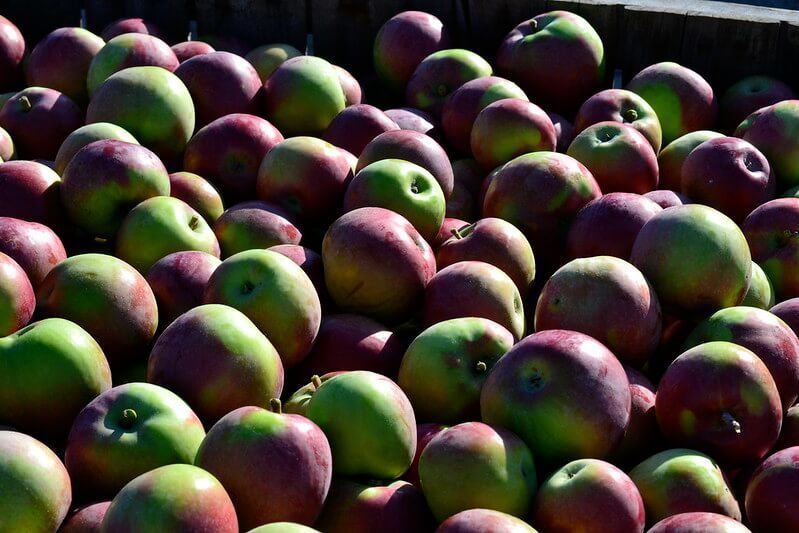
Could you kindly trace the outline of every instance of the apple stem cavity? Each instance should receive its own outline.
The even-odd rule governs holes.
[[[199,225],[199,218],[196,216],[192,216],[188,224],[191,230],[196,231]]]
[[[322,384],[321,378],[317,375],[313,375],[311,379],[311,382],[314,387],[314,390],[318,389]]]
[[[274,413],[278,414],[282,414],[282,404],[279,398],[273,398],[271,399],[270,400],[270,410]]]
[[[26,112],[31,110],[32,108],[32,104],[30,100],[27,96],[21,96],[19,100],[19,104],[22,111]]]
[[[476,365],[476,370],[481,373],[483,373],[487,370],[487,366],[485,362],[481,361],[478,361]]]
[[[138,418],[138,416],[135,410],[129,408],[123,410],[121,419],[120,424],[124,429],[131,429],[135,424]]]
[[[728,412],[724,412],[722,415],[722,419],[724,423],[731,427],[735,434],[740,435],[742,432],[741,428],[741,424]]]

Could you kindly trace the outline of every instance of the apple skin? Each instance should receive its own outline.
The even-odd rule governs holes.
[[[319,531],[313,528],[299,524],[290,522],[275,522],[263,525],[253,529],[246,533],[320,533]]]
[[[15,157],[15,149],[13,141],[9,133],[4,129],[0,127],[0,163],[10,160]],[[3,98],[4,95],[0,95],[0,109],[5,101]]]
[[[369,533],[375,531],[390,533],[419,532],[432,531],[435,523],[420,490],[405,481],[371,481],[336,478],[332,484],[328,498],[316,526],[327,533]]]
[[[475,223],[455,230],[452,237],[443,243],[437,250],[437,264],[440,269],[461,261],[481,261],[492,264],[502,270],[514,281],[522,297],[526,296],[535,278],[536,270],[533,250],[523,233],[511,224],[501,219],[488,217],[480,219]]]
[[[452,166],[444,149],[430,136],[416,131],[408,130],[401,130],[383,133],[379,135],[366,146],[358,159],[356,172],[370,164],[383,159],[401,159],[418,165],[426,169],[437,179],[446,199],[451,196],[454,185],[454,179]]]
[[[263,159],[270,150],[283,140],[283,136],[269,121],[251,114],[239,112],[217,118],[197,131],[188,143],[183,158],[183,170],[201,175],[217,188],[228,202],[251,199],[254,195],[259,168]]]
[[[282,406],[284,412],[301,415],[307,417],[309,404],[311,399],[321,385],[323,383],[335,376],[347,373],[349,371],[333,371],[320,376],[314,375],[310,381],[295,391]]]
[[[405,88],[405,97],[408,105],[429,113],[435,117],[440,118],[447,97],[468,81],[493,74],[491,65],[479,55],[469,50],[449,48],[436,51],[425,57],[416,67]]]
[[[433,138],[438,139],[438,132],[434,117],[425,112],[411,107],[405,107],[403,108],[388,109],[383,112],[398,125],[400,129],[414,131],[425,134]]]
[[[120,35],[132,33],[151,35],[165,40],[165,36],[161,28],[152,22],[141,18],[132,17],[130,18],[122,18],[109,23],[102,31],[100,35],[103,40],[108,41]]]
[[[487,508],[519,517],[526,515],[536,492],[536,472],[532,453],[521,439],[509,431],[479,422],[467,422],[446,429],[435,436],[425,448],[419,459],[419,474],[426,499],[431,510],[439,522],[462,511],[475,508]]]
[[[307,417],[321,428],[329,440],[332,451],[334,473],[343,476],[363,476],[381,479],[396,479],[408,469],[413,459],[417,443],[416,422],[412,406],[400,388],[387,377],[368,371],[351,371],[334,376],[321,384],[313,394],[307,408]]]
[[[407,346],[398,334],[393,333],[384,325],[367,317],[350,314],[330,314],[323,316],[318,334],[308,356],[293,372],[296,380],[306,382],[314,375],[322,375],[335,371],[366,370],[381,374],[393,379],[397,376],[398,370]]]
[[[773,450],[780,450],[791,447],[799,446],[799,405],[795,405],[784,411],[783,421],[780,436]]]
[[[169,174],[170,188],[170,195],[183,201],[199,213],[209,224],[213,224],[224,212],[223,202],[218,191],[205,179],[194,173],[183,171]]]
[[[638,371],[628,366],[624,367],[630,385],[631,399],[631,408],[630,421],[624,436],[608,460],[612,463],[627,470],[654,453],[663,449],[665,439],[661,436],[656,417],[655,411],[656,389],[650,380]]]
[[[269,341],[243,313],[225,305],[209,304],[191,309],[173,321],[158,338],[150,354],[147,370],[147,380],[179,394],[207,425],[213,424],[228,412],[246,405],[268,407],[270,398],[279,398],[283,387],[283,367],[278,353]]]
[[[478,419],[480,411],[480,390],[493,365],[514,345],[514,337],[507,329],[488,319],[473,317],[465,317],[448,320],[432,325],[417,336],[407,349],[400,366],[398,383],[413,405],[416,416],[421,420],[449,424]]]
[[[83,105],[88,99],[86,83],[90,64],[95,56],[105,45],[105,41],[86,29],[75,27],[65,27],[54,30],[37,43],[26,62],[25,67],[26,84],[30,87],[48,87],[59,91],[78,103]]]
[[[28,433],[50,441],[60,442],[66,437],[73,419],[91,400],[111,387],[111,372],[102,350],[95,340],[78,325],[60,318],[51,318],[36,322],[23,329],[0,339],[0,358],[3,370],[0,380],[0,420]]]
[[[10,256],[0,252],[0,336],[10,335],[27,325],[33,316],[36,306],[36,298],[33,287],[27,275],[20,265]]]
[[[22,63],[26,48],[24,37],[18,28],[7,18],[0,16],[0,51],[0,90],[10,90],[16,87],[18,83],[22,78]]]
[[[556,144],[556,151],[560,153],[565,153],[575,136],[574,126],[571,122],[557,113],[549,112],[547,114],[552,122],[555,129],[557,141]]]
[[[82,126],[69,134],[59,148],[54,160],[54,170],[62,176],[68,164],[79,150],[85,146],[95,141],[110,139],[121,141],[134,144],[140,144],[131,134],[121,127],[114,124],[103,122],[98,122]]]
[[[56,229],[63,225],[61,205],[59,194],[61,181],[57,173],[45,165],[32,161],[22,160],[0,163],[0,186],[4,192],[0,199],[0,216],[10,217],[43,224]]]
[[[446,212],[447,217],[459,218],[473,220],[478,220],[480,211],[479,198],[480,190],[486,174],[474,159],[460,159],[452,163],[453,176],[454,180],[452,195],[447,199]]]
[[[695,201],[718,209],[737,222],[741,223],[749,213],[760,205],[774,198],[776,189],[776,179],[772,172],[768,161],[758,149],[744,140],[733,137],[722,137],[706,141],[692,151],[685,160],[682,169],[681,192]]]
[[[426,288],[423,315],[423,324],[428,326],[454,318],[467,317],[479,317],[491,320],[504,327],[512,333],[514,339],[518,341],[525,333],[525,317],[522,299],[519,291],[511,278],[501,270],[493,265],[480,261],[460,261],[442,269],[431,279]]]
[[[356,104],[348,107],[341,111],[331,122],[323,134],[323,138],[330,143],[343,149],[354,155],[359,156],[367,144],[378,135],[387,131],[400,130],[399,126],[381,110],[368,104]]]
[[[74,322],[86,330],[101,346],[112,367],[140,360],[156,332],[158,321],[157,303],[151,289],[144,278],[132,267],[123,261],[111,256],[99,254],[83,254],[67,258],[52,269],[37,290],[38,306],[42,316],[57,316]]]
[[[240,203],[228,208],[216,221],[213,226],[215,234],[220,244],[223,257],[228,257],[247,250],[267,248],[281,244],[298,244],[302,238],[302,232],[290,221],[291,215],[279,206],[268,202],[254,200]]]
[[[419,423],[417,426],[417,446],[412,464],[401,478],[411,483],[420,490],[422,489],[419,477],[418,466],[421,454],[432,439],[436,437],[440,432],[447,428],[447,426],[435,423]]]
[[[364,98],[363,91],[357,79],[347,70],[337,65],[333,65],[334,70],[335,70],[345,98],[345,105],[348,106],[357,105],[363,103]]]
[[[799,309],[799,298],[792,298],[783,301],[772,307],[769,311],[783,321],[799,336]]]
[[[528,100],[524,92],[514,83],[506,79],[494,76],[485,76],[467,82],[457,89],[445,100],[442,112],[441,120],[443,132],[449,144],[460,153],[467,155],[471,154],[472,150],[470,142],[472,127],[479,113],[487,106],[501,99],[512,98]]]
[[[419,165],[398,159],[383,159],[370,164],[360,169],[347,186],[343,202],[343,211],[348,212],[363,207],[379,207],[389,209],[405,217],[427,241],[432,240],[439,231],[445,215],[445,198],[440,186],[432,174]]]
[[[632,249],[630,260],[648,279],[656,291],[664,309],[680,314],[705,315],[721,308],[736,305],[743,299],[750,282],[752,255],[742,232],[728,216],[700,203],[669,208],[653,216],[639,232]]]
[[[6,531],[23,531],[33,533],[49,533],[57,530],[67,514],[72,500],[70,478],[64,466],[56,455],[42,443],[27,435],[13,431],[0,430],[0,489],[3,493],[3,497],[0,501],[0,528]]]
[[[501,218],[516,226],[525,234],[542,265],[554,266],[561,262],[560,251],[570,223],[579,210],[586,204],[601,195],[599,187],[589,170],[579,162],[569,156],[553,152],[537,152],[517,157],[490,173],[483,185],[485,193],[482,203],[482,216]]]
[[[132,533],[152,529],[166,533],[177,533],[189,531],[212,531],[220,533],[239,533],[236,511],[230,498],[220,482],[211,474],[191,464],[169,464],[144,473],[127,483],[114,498],[105,515],[101,529],[102,533]]]
[[[570,116],[584,100],[595,91],[600,84],[605,72],[605,57],[602,41],[592,26],[583,18],[576,14],[565,11],[550,11],[518,24],[504,39],[500,46],[497,56],[498,71],[503,75],[519,84],[531,99],[545,108]]]
[[[0,107],[0,126],[8,132],[14,141],[17,159],[54,159],[60,145],[69,134],[83,124],[83,113],[76,103],[69,97],[54,89],[39,87],[29,87],[15,94]]]
[[[664,209],[671,207],[690,204],[691,200],[685,196],[675,191],[664,189],[660,189],[645,193],[643,196],[651,200]]]
[[[505,427],[519,435],[531,449],[538,464],[557,465],[576,458],[601,458],[608,455],[622,438],[630,419],[631,400],[629,384],[622,365],[611,352],[596,340],[581,333],[563,330],[547,330],[529,336],[516,344],[494,367],[483,386],[481,397],[481,410],[483,422]]]
[[[636,74],[629,82],[626,88],[639,95],[650,104],[656,113],[661,125],[664,144],[668,144],[687,133],[710,128],[715,124],[718,108],[713,90],[706,80],[693,70],[673,62],[661,62],[647,67]]]
[[[160,466],[175,463],[192,464],[205,432],[199,418],[181,398],[167,389],[149,383],[127,383],[105,391],[89,403],[74,420],[68,439],[65,454],[65,463],[76,491],[85,496],[112,497],[127,483],[137,476]]]
[[[104,501],[81,507],[66,518],[58,532],[61,533],[100,533],[103,519],[112,501]]]
[[[662,322],[661,308],[657,295],[642,273],[627,261],[612,256],[596,256],[573,260],[556,271],[544,284],[535,311],[535,331],[558,329],[579,331],[593,337],[605,345],[624,363],[641,368],[655,351],[661,338]]]
[[[255,249],[238,253],[223,261],[209,279],[204,298],[206,303],[219,303],[231,306],[244,313],[267,337],[276,349],[286,369],[295,366],[307,356],[319,329],[321,314],[320,300],[312,283],[303,270],[287,257],[269,250]]]
[[[235,113],[255,115],[258,111],[262,84],[257,72],[247,60],[235,54],[222,51],[218,51],[194,57],[181,63],[173,72],[185,84],[192,97],[196,114],[196,127],[200,128],[221,117]]]
[[[410,317],[418,308],[424,295],[424,289],[436,271],[435,258],[432,249],[407,219],[392,211],[375,207],[355,209],[343,215],[330,226],[324,238],[322,249],[326,283],[332,300],[342,311],[360,314],[388,323],[399,323]]]
[[[373,53],[374,69],[380,79],[395,92],[402,92],[411,78],[416,68],[426,57],[435,52],[450,47],[450,35],[440,19],[431,14],[419,11],[404,11],[390,18],[380,29],[375,38]]]
[[[740,521],[741,517],[740,508],[729,487],[719,466],[708,456],[690,449],[675,448],[660,452],[643,461],[629,472],[630,477],[636,485],[644,502],[648,524],[653,524],[672,515],[690,512],[708,512],[721,514]]]
[[[740,305],[754,307],[767,310],[775,305],[774,289],[770,281],[763,270],[757,263],[753,262],[751,268],[752,269],[751,276],[750,285]]]
[[[703,343],[713,341],[728,341],[748,349],[755,353],[768,369],[775,382],[781,398],[784,411],[794,404],[799,396],[799,339],[790,327],[778,317],[767,311],[751,307],[739,306],[721,309],[698,324],[682,345],[685,350]]]
[[[526,99],[506,98],[489,104],[479,112],[474,121],[470,137],[471,153],[485,170],[489,171],[523,154],[540,151],[554,151],[557,144],[557,134],[550,118],[541,108]]]
[[[321,255],[310,249],[299,245],[291,244],[281,244],[268,247],[269,250],[276,252],[290,259],[302,269],[310,279],[314,286],[323,304],[329,300],[325,283],[324,274],[324,268]]]
[[[456,218],[445,217],[441,227],[438,233],[430,243],[433,249],[437,251],[441,246],[453,236],[453,230],[459,229],[468,226],[470,223],[460,219]]]
[[[535,529],[525,522],[513,516],[497,511],[486,509],[469,509],[453,515],[440,524],[435,533],[536,533]]]
[[[784,504],[784,498],[790,494],[795,494],[799,485],[799,445],[776,452],[764,460],[754,472],[746,490],[745,505],[747,518],[755,531],[791,531],[799,527],[799,511],[793,506]]]
[[[262,160],[258,173],[256,190],[258,198],[275,203],[294,214],[303,221],[327,223],[339,213],[345,190],[353,175],[356,159],[352,154],[321,139],[300,136],[288,139],[276,145]]]
[[[245,57],[255,69],[262,83],[265,83],[274,70],[281,64],[288,59],[302,55],[301,51],[291,45],[279,43],[263,45],[251,50]]]
[[[171,46],[171,48],[180,63],[199,55],[207,54],[217,51],[209,44],[202,41],[184,41]]]
[[[567,464],[555,472],[543,482],[536,494],[532,521],[543,531],[564,532],[579,530],[584,528],[599,532],[612,532],[624,531],[644,533],[645,517],[644,505],[639,492],[632,480],[621,470],[609,463],[595,459],[581,459]]]
[[[612,192],[604,195],[590,202],[579,211],[571,224],[567,237],[567,249],[571,257],[590,257],[604,255],[628,259],[635,240],[642,227],[654,216],[663,209],[655,202],[641,195],[623,192]]]
[[[190,93],[180,79],[166,69],[153,66],[130,67],[114,74],[104,82],[93,94],[86,112],[86,123],[109,122],[122,127],[132,134],[140,143],[150,149],[171,166],[179,160],[195,128],[195,112]]]
[[[116,233],[130,209],[143,201],[156,196],[168,196],[170,191],[169,177],[166,169],[155,153],[141,145],[110,139],[92,142],[78,151],[67,166],[63,174],[63,181],[60,188],[62,203],[67,214],[74,224],[94,236],[111,237]]]
[[[660,122],[654,109],[642,97],[635,93],[624,89],[606,89],[592,96],[581,105],[573,126],[578,134],[590,126],[599,122],[610,121],[626,124],[634,128],[648,140],[656,154],[660,151],[662,140],[662,133]]]
[[[799,244],[794,233],[795,229],[799,223],[799,198],[779,198],[765,203],[755,209],[744,221],[742,228],[751,251],[752,259],[758,263],[772,283],[777,302],[799,296]]]
[[[710,531],[718,533],[751,533],[749,529],[738,521],[726,516],[720,514],[709,512],[688,512],[669,516],[653,525],[646,533],[706,533]]]
[[[677,138],[664,146],[658,155],[659,179],[659,189],[666,189],[679,192],[681,190],[682,166],[685,160],[696,147],[709,140],[724,137],[722,133],[706,130],[690,132]]]
[[[720,100],[720,122],[726,131],[732,131],[751,114],[760,109],[782,101],[796,99],[796,93],[785,83],[777,79],[767,76],[755,75],[746,77],[733,84],[725,91]]]
[[[8,217],[0,217],[0,252],[14,259],[25,272],[34,288],[40,284],[51,269],[65,259],[67,255],[61,240],[49,227],[41,224]]]
[[[658,183],[658,167],[656,154],[648,140],[633,127],[619,122],[603,121],[589,126],[577,135],[567,150],[567,154],[581,162],[590,170],[603,192],[629,192],[641,194],[654,190]]]
[[[221,262],[219,258],[205,252],[197,251],[181,251],[167,255],[155,263],[146,274],[146,279],[152,290],[157,302],[159,314],[159,323],[163,326],[167,326],[179,316],[188,311],[202,304],[206,286],[211,275]]]
[[[284,135],[290,136],[319,134],[325,130],[336,115],[346,107],[345,98],[337,72],[333,66],[322,58],[304,55],[289,59],[278,66],[264,84],[264,108],[267,116]]]
[[[331,484],[332,472],[332,459],[330,446],[325,435],[318,426],[304,417],[293,414],[281,414],[278,401],[273,399],[277,411],[273,412],[254,406],[241,407],[228,413],[211,428],[199,449],[195,463],[217,477],[228,492],[236,507],[242,531],[270,522],[289,521],[307,525],[313,524],[321,510]]]
[[[87,74],[86,82],[89,96],[93,95],[101,84],[112,75],[127,68],[145,66],[159,67],[171,72],[175,71],[180,63],[171,48],[161,39],[152,35],[136,33],[128,33],[120,35],[108,40],[100,51],[96,53],[90,64]]]

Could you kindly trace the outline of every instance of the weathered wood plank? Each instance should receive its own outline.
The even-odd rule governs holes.
[[[797,58],[799,58],[799,22],[782,22],[780,30],[780,39],[776,64],[776,76],[795,87],[799,87],[799,71],[796,67]]]
[[[182,41],[186,38],[190,17],[190,11],[194,3],[190,0],[129,0],[119,1],[97,0],[85,0],[85,4],[88,28],[98,34],[109,24],[121,18],[139,17],[154,23],[161,29],[170,43]]]
[[[546,0],[464,0],[466,8],[467,36],[467,42],[468,46],[488,58],[493,59],[502,40],[517,24],[538,14],[546,11]]]
[[[271,43],[286,43],[303,50],[305,47],[308,30],[306,18],[307,14],[306,0],[195,0],[195,15],[200,35],[230,35],[242,40],[253,46]]]
[[[664,61],[681,61],[682,41],[687,11],[683,9],[676,9],[670,8],[655,12],[647,8],[636,6],[625,6],[622,12],[620,37],[618,47],[619,52],[618,65],[623,71],[623,79],[625,83],[641,69],[653,63]]]

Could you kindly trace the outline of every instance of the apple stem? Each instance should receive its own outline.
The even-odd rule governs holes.
[[[19,100],[19,103],[22,110],[27,112],[28,111],[32,108],[32,104],[27,96],[21,96]]]
[[[739,422],[728,412],[723,412],[722,417],[723,421],[730,426],[736,434],[740,435],[742,431],[741,430],[741,426]]]
[[[129,408],[122,411],[122,418],[120,424],[123,428],[128,429],[132,428],[136,422],[138,417],[136,411]]]
[[[271,400],[270,398],[270,410],[274,413],[278,414],[282,414],[282,405],[280,399],[276,398],[272,398]]]
[[[322,384],[321,378],[317,375],[313,375],[311,379],[311,382],[314,387],[314,389],[318,389]]]
[[[452,234],[453,235],[458,239],[462,239],[463,237],[459,230],[457,228],[453,228],[450,230]]]

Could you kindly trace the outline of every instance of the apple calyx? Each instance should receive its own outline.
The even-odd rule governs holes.
[[[21,96],[19,100],[18,100],[20,108],[23,112],[26,112],[31,110],[32,108],[32,104],[27,96]]]
[[[269,404],[270,402],[270,411],[276,414],[282,414],[282,404],[279,398],[271,398]]]
[[[476,365],[475,364],[475,368],[479,373],[483,373],[487,370],[487,366],[486,363],[482,361],[478,361]]]
[[[194,215],[190,219],[188,224],[190,229],[194,231],[196,231],[199,225],[200,221],[198,216]]]
[[[733,417],[733,415],[728,412],[722,412],[722,419],[725,424],[731,428],[736,435],[740,435],[742,432],[741,428],[741,424]]]
[[[625,122],[633,122],[638,119],[638,114],[636,110],[634,109],[626,109],[622,114],[622,116]]]
[[[531,19],[529,23],[530,28],[532,32],[537,32],[539,28],[538,23],[538,21],[534,19]]]
[[[442,97],[447,95],[448,93],[447,85],[441,84],[436,87],[436,93],[440,96]]]
[[[138,416],[135,410],[130,408],[123,409],[119,425],[125,429],[132,429],[136,422],[138,418]]]
[[[322,384],[321,378],[317,375],[313,375],[311,379],[311,383],[315,389],[313,390],[317,390]]]

